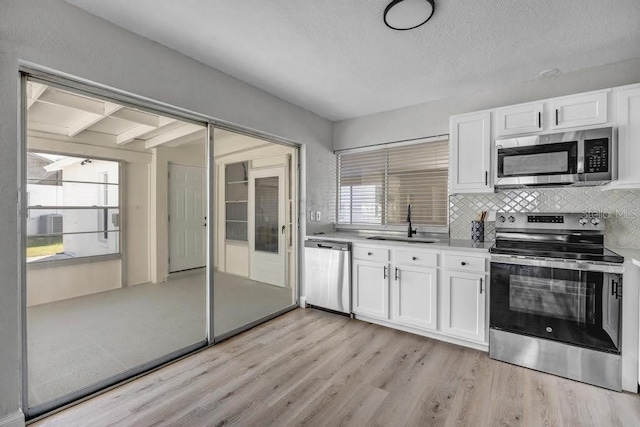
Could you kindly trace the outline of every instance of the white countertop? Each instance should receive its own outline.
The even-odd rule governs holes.
[[[336,241],[378,245],[405,247],[409,246],[424,249],[430,249],[443,250],[441,249],[468,251],[487,252],[489,248],[493,245],[494,241],[478,242],[474,242],[470,240],[458,239],[453,239],[434,237],[437,242],[433,243],[410,242],[386,240],[370,240],[366,238],[375,234],[362,234],[357,232],[339,231],[316,235],[308,235],[307,239],[331,240]]]

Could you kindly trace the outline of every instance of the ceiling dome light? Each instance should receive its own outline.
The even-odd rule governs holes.
[[[394,0],[385,8],[384,15],[384,22],[390,28],[396,30],[408,30],[416,28],[424,24],[430,19],[433,14],[435,9],[434,0]]]

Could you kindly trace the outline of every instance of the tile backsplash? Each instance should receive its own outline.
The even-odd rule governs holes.
[[[606,222],[605,246],[612,248],[640,248],[640,190],[610,190],[604,191],[600,188],[592,187],[590,188],[528,189],[507,190],[488,194],[465,194],[451,195],[449,200],[450,208],[450,238],[455,239],[470,239],[471,223],[481,210],[496,211],[535,212],[588,212],[599,214]],[[485,222],[485,240],[495,240],[495,222]]]

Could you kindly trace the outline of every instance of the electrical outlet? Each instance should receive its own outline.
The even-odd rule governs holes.
[[[309,214],[309,220],[310,222],[314,222],[315,220],[315,211],[310,211]]]
[[[321,221],[321,211],[316,211],[316,217],[315,215],[316,221]]]

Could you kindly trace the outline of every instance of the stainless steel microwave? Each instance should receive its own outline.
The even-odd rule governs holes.
[[[617,178],[617,149],[611,127],[496,140],[494,148],[494,184],[496,188],[514,188],[534,186],[559,186],[563,185],[584,186],[603,185]]]

